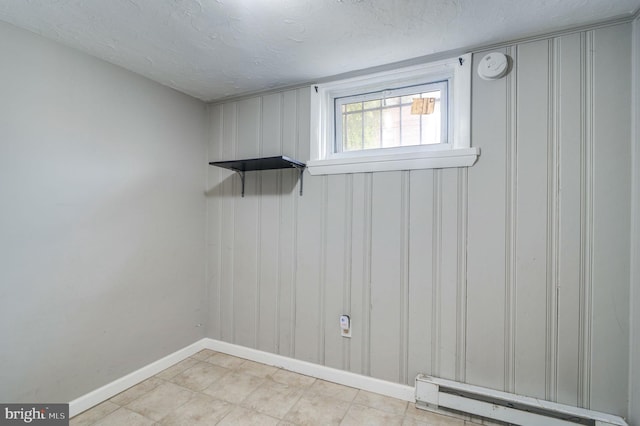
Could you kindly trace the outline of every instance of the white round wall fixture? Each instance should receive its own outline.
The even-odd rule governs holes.
[[[501,78],[507,74],[509,66],[507,56],[499,52],[491,52],[482,58],[478,66],[478,74],[482,79],[489,80],[495,80]]]

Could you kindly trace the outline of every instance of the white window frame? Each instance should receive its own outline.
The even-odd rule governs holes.
[[[468,167],[475,163],[480,152],[479,147],[471,147],[470,128],[471,87],[471,53],[454,58],[317,85],[311,86],[311,114],[310,121],[311,135],[310,158],[307,164],[310,174],[315,175],[455,167]],[[439,82],[448,81],[448,101],[447,138],[446,143],[363,150],[344,152],[335,152],[335,99],[370,92],[381,91],[391,88]]]

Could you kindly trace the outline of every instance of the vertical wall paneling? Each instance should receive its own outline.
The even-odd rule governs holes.
[[[410,173],[409,230],[409,249],[408,302],[408,359],[407,363],[409,380],[414,379],[418,373],[433,374],[431,343],[433,339],[433,305],[432,301],[433,283],[431,271],[433,267],[433,232],[434,212],[433,208],[434,170],[415,170]]]
[[[300,112],[297,117],[298,121],[298,136],[296,148],[296,156],[304,161],[310,158],[310,145],[309,141],[310,135],[310,88],[302,88],[296,90],[298,109]]]
[[[262,228],[263,201],[265,197],[262,197],[263,193],[263,172],[261,171],[256,173],[256,183],[255,187],[256,199],[256,240],[255,253],[256,257],[255,274],[255,308],[254,329],[255,333],[254,342],[255,348],[259,347],[259,336],[261,336],[260,326],[262,309],[261,308],[261,296],[263,276],[263,258],[261,254],[262,243],[263,239]],[[261,157],[263,149],[264,111],[263,105],[264,103],[264,97],[260,97],[259,102],[257,134],[257,152],[256,157]],[[268,335],[268,332],[261,334]]]
[[[259,222],[258,283],[259,307],[256,317],[257,343],[258,349],[278,353],[278,326],[279,322],[278,313],[280,309],[279,284],[281,280],[280,262],[281,252],[280,235],[281,231],[280,224],[280,204],[281,182],[283,171],[260,171],[259,186]],[[279,93],[263,96],[261,111],[260,156],[278,156],[282,149],[282,125],[281,118],[282,95]]]
[[[407,329],[409,321],[408,285],[409,281],[409,271],[410,267],[409,260],[409,253],[410,205],[410,171],[403,171],[401,177],[401,239],[401,275],[399,280],[400,288],[400,311],[401,315],[399,332],[400,338],[400,364],[399,366],[400,374],[398,379],[400,383],[410,383],[414,377],[408,377],[408,336]]]
[[[280,196],[280,222],[279,246],[280,254],[279,261],[280,279],[278,283],[279,299],[278,325],[277,329],[279,354],[287,356],[293,356],[294,349],[295,299],[295,289],[297,238],[296,234],[297,226],[297,195],[290,193],[297,178],[291,171],[280,171],[282,196]],[[281,144],[282,154],[297,159],[298,129],[298,103],[296,91],[288,91],[281,94],[281,115],[280,119],[281,133]]]
[[[256,158],[260,153],[260,139],[262,116],[262,97],[240,100],[236,104],[237,111],[236,132],[237,141],[236,154],[238,159],[247,158]],[[249,179],[255,182],[257,179]]]
[[[590,406],[597,410],[612,410],[622,413],[626,408],[629,377],[626,369],[617,366],[628,366],[629,356],[629,277],[631,165],[630,160],[631,99],[630,95],[631,65],[631,25],[601,28],[593,36],[592,110],[593,124],[592,130],[593,150],[593,195],[592,306],[591,377]],[[612,82],[626,82],[626,84],[612,84]]]
[[[320,317],[318,321],[318,330],[317,334],[318,338],[317,349],[318,347],[317,362],[321,364],[325,364],[325,332],[327,327],[325,323],[326,315],[325,297],[327,290],[327,232],[328,226],[327,226],[329,206],[328,205],[328,176],[322,176],[316,179],[320,180],[321,185],[319,189],[320,193],[319,209],[320,217],[319,225],[320,231],[320,246],[318,263],[320,267],[319,274],[319,291],[318,308]]]
[[[486,81],[479,78],[474,71],[472,78],[472,144],[480,146],[483,151],[477,163],[468,170],[468,226],[467,269],[467,314],[466,377],[469,383],[482,385],[497,389],[503,389],[505,385],[505,355],[506,307],[508,303],[505,293],[505,265],[507,256],[505,248],[506,198],[506,177],[505,170],[507,145],[510,140],[506,130],[507,111],[507,84],[513,77],[514,71],[506,78],[494,81]],[[474,69],[487,51],[474,54]]]
[[[296,264],[295,295],[295,357],[301,359],[312,362],[319,362],[321,350],[319,346],[321,324],[323,324],[321,308],[319,304],[321,296],[321,284],[323,250],[322,243],[324,238],[322,224],[323,211],[326,207],[322,205],[324,190],[324,176],[311,176],[305,171],[304,184],[304,195],[297,198]],[[298,152],[299,158],[306,159],[308,155],[309,118],[307,114],[298,114]],[[309,107],[309,95],[308,90],[302,91],[298,89],[298,102],[303,105],[306,111]]]
[[[373,173],[365,173],[364,190],[364,209],[363,226],[364,230],[363,247],[363,290],[361,296],[363,329],[362,330],[362,365],[361,369],[364,375],[371,375],[371,350],[372,346],[371,342],[372,316],[372,290],[373,244]]]
[[[346,178],[344,197],[345,211],[344,222],[343,257],[344,255],[343,270],[343,283],[342,312],[352,316],[351,308],[352,304],[351,295],[352,289],[351,282],[353,258],[352,259],[353,241],[353,199],[354,195],[353,186],[353,174],[348,174]],[[351,356],[351,339],[343,342],[342,347],[343,351],[342,355],[343,359],[342,363],[345,370],[351,370],[350,360]]]
[[[558,280],[557,323],[558,328],[556,381],[557,385],[557,401],[564,404],[577,405],[579,366],[577,361],[580,351],[579,339],[580,333],[580,300],[581,202],[581,132],[575,130],[581,128],[581,79],[575,77],[580,75],[582,51],[580,33],[562,37],[558,47],[558,65],[557,109],[558,117],[556,124],[558,138],[558,183],[560,187],[557,209],[559,214],[558,232],[559,242],[557,253]]]
[[[259,204],[260,198],[257,193],[258,181],[261,176],[257,173],[247,173],[245,180],[245,197],[235,197],[234,270],[234,298],[233,303],[235,328],[234,333],[235,343],[250,347],[257,347],[257,333],[256,322],[258,314],[259,288],[259,267],[258,263],[259,231]],[[253,98],[237,102],[237,144],[236,155],[240,158],[255,158],[259,156],[261,104],[261,98]]]
[[[517,101],[518,120],[517,131],[517,186],[518,196],[516,202],[518,219],[516,225],[516,288],[515,301],[516,305],[515,322],[515,393],[545,398],[545,356],[547,305],[546,295],[547,289],[547,245],[548,235],[547,214],[548,196],[547,192],[548,130],[548,90],[539,90],[548,87],[549,81],[548,65],[549,41],[543,40],[518,46],[517,88],[518,92]],[[532,318],[540,319],[533,322]]]
[[[365,249],[364,245],[365,235],[364,219],[365,215],[364,188],[365,174],[360,173],[351,175],[351,189],[352,193],[351,208],[351,249],[349,253],[350,261],[350,273],[349,280],[350,284],[349,309],[352,324],[352,337],[349,343],[349,371],[362,374],[363,340],[364,324],[363,320],[364,316],[363,312],[362,295],[364,291],[364,257]]]
[[[518,141],[517,126],[518,120],[517,109],[518,93],[517,89],[518,83],[518,47],[506,49],[515,67],[506,79],[506,127],[505,131],[507,138],[506,144],[505,177],[505,300],[504,322],[505,326],[504,341],[504,389],[510,392],[515,392],[515,327],[516,305],[515,301],[516,289],[516,260],[517,252],[516,239],[517,209],[517,147]]]
[[[592,161],[593,141],[592,137],[593,113],[592,101],[593,93],[592,83],[593,63],[592,47],[593,43],[593,32],[582,33],[581,48],[581,132],[581,230],[580,239],[581,243],[580,282],[580,348],[578,362],[580,369],[578,403],[581,407],[589,408],[590,404],[591,366],[591,304],[592,270],[593,198],[593,166]]]
[[[234,259],[236,255],[234,246],[235,222],[235,199],[237,194],[236,185],[238,178],[235,173],[229,173],[228,177],[223,181],[223,194],[221,222],[224,224],[221,237],[222,255],[220,271],[221,293],[220,301],[221,331],[221,338],[227,341],[234,342],[234,281]],[[222,116],[223,136],[222,141],[223,145],[222,158],[229,159],[236,159],[236,128],[237,112],[235,103],[223,104]]]
[[[260,156],[268,157],[281,155],[282,151],[282,137],[283,127],[282,118],[283,114],[282,110],[283,96],[282,92],[273,94],[262,96],[261,115],[261,133]]]
[[[631,346],[630,357],[630,372],[629,419],[631,424],[640,424],[640,296],[640,168],[632,166],[632,193],[631,198],[632,202],[631,219],[631,273],[630,288],[631,292],[630,303],[631,312],[630,325],[630,342]],[[632,164],[637,164],[640,159],[640,16],[637,15],[633,23],[632,36],[632,56],[633,60],[632,69],[632,139],[631,145],[632,153]]]
[[[401,227],[402,209],[402,172],[373,173],[372,211],[371,224],[372,231],[371,242],[371,308],[370,351],[371,375],[378,378],[394,381],[398,381],[399,373],[400,338],[398,331],[400,327],[401,309],[400,281],[401,275],[401,249],[402,231]]]
[[[456,317],[457,321],[456,334],[455,380],[462,382],[466,381],[465,376],[466,376],[464,359],[466,358],[466,344],[467,334],[466,330],[467,284],[467,264],[466,260],[467,256],[467,204],[468,172],[467,168],[461,168],[457,170],[457,194],[458,198],[457,221],[458,236],[457,247],[457,264],[456,287],[457,291],[456,310]]]
[[[630,24],[626,23],[510,45],[502,50],[511,58],[512,68],[507,77],[489,82],[472,75],[472,144],[481,148],[480,160],[470,168],[311,176],[305,172],[303,197],[298,195],[298,178],[293,171],[268,171],[247,175],[246,198],[241,198],[238,177],[226,171],[210,170],[208,204],[210,336],[408,385],[419,372],[626,416],[628,396],[630,240],[630,115]],[[305,161],[309,158],[309,88],[302,88],[211,106],[210,159],[283,154]],[[344,312],[352,317],[352,339],[341,338],[337,318]],[[475,64],[489,51],[473,53]]]
[[[312,337],[305,334],[305,325],[313,322],[312,313],[317,309],[315,303],[311,302],[313,307],[311,311],[305,311],[305,304],[298,303],[299,300],[317,300],[317,285],[305,286],[300,277],[317,278],[320,272],[309,268],[315,266],[312,260],[314,256],[313,250],[320,245],[317,240],[306,240],[309,225],[317,227],[317,223],[312,223],[317,220],[316,212],[320,211],[318,206],[314,207],[312,203],[315,197],[316,203],[320,193],[317,179],[311,180],[305,171],[306,177],[305,181],[311,183],[306,185],[312,193],[311,201],[307,196],[302,199],[295,198],[294,203],[296,218],[295,233],[296,237],[295,248],[295,270],[292,305],[294,331],[292,337],[293,356],[297,356],[299,347],[306,349],[299,357],[309,360],[316,357],[319,349],[313,345],[309,346],[306,341],[299,341],[299,336],[305,336],[305,340]],[[297,110],[296,118],[295,149],[296,158],[305,159],[309,156],[308,138],[309,134],[309,90],[299,89],[295,91]],[[314,249],[307,253],[307,243],[315,244]],[[316,313],[316,325],[320,321],[319,313]],[[302,220],[298,218],[313,218],[313,221]],[[305,262],[306,258],[311,259],[310,263]],[[305,274],[316,274],[311,277]],[[316,254],[314,259],[320,259]],[[300,316],[301,311],[305,316]],[[311,234],[316,238],[316,234]]]
[[[367,287],[366,276],[368,246],[367,242],[368,228],[368,210],[366,179],[369,175],[360,173],[351,176],[352,191],[351,218],[351,250],[349,254],[351,267],[350,268],[350,313],[352,325],[352,337],[349,343],[349,368],[352,372],[364,374],[365,359],[364,361],[366,334],[368,305],[364,303],[364,294]]]
[[[549,41],[549,72],[547,122],[548,126],[547,171],[547,249],[546,304],[547,308],[546,329],[546,374],[545,381],[546,385],[545,396],[547,400],[557,400],[557,338],[558,334],[557,321],[558,258],[559,236],[559,208],[558,204],[559,192],[558,160],[559,154],[559,128],[557,124],[559,113],[559,64],[561,39],[555,38]]]
[[[440,252],[439,258],[440,264],[439,269],[439,298],[438,302],[439,318],[439,326],[438,339],[440,343],[438,351],[440,377],[451,379],[455,379],[456,374],[457,342],[457,324],[459,320],[456,309],[458,294],[458,248],[459,234],[458,209],[458,174],[456,169],[442,169],[440,173],[440,186],[439,191],[440,205],[438,233]]]
[[[324,178],[324,194],[325,200],[323,205],[325,217],[325,239],[323,243],[324,259],[324,298],[323,324],[324,345],[322,345],[324,364],[336,368],[345,368],[344,361],[343,347],[347,339],[341,336],[339,324],[339,317],[343,312],[344,307],[345,279],[345,266],[350,260],[350,252],[346,251],[345,241],[347,233],[347,175],[332,175]]]
[[[222,267],[222,230],[223,186],[222,181],[230,174],[223,169],[210,167],[207,171],[207,189],[207,237],[208,245],[207,268],[207,279],[209,295],[209,324],[207,324],[207,333],[215,338],[221,338],[221,330],[222,322],[220,305],[222,288],[220,272]],[[214,161],[222,158],[223,136],[223,105],[216,105],[209,108],[211,122],[208,149],[208,161]]]
[[[431,304],[431,334],[432,338],[431,349],[431,373],[438,377],[441,375],[440,366],[441,330],[440,324],[441,320],[441,304],[440,295],[441,291],[442,245],[442,170],[435,170],[433,181],[433,193],[432,205],[433,211],[432,215],[433,219],[432,224],[432,260],[431,279],[432,283]]]

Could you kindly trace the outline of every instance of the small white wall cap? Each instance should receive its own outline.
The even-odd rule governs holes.
[[[482,79],[489,80],[494,80],[499,79],[506,75],[509,69],[509,65],[507,56],[499,52],[491,52],[483,57],[479,63],[478,68],[478,74]]]

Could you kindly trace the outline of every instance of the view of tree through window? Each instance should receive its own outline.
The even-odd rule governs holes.
[[[397,96],[385,97],[383,92],[381,98],[342,103],[340,107],[342,137],[340,150],[344,152],[371,149],[406,146],[435,144],[442,143],[441,90],[433,90]],[[412,106],[416,98],[424,98],[434,102],[434,109],[426,113],[412,113]]]

